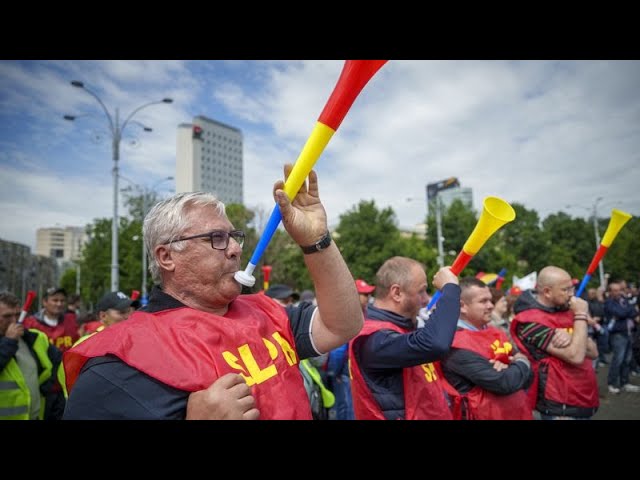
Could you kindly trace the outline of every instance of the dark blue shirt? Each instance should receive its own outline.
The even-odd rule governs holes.
[[[638,315],[638,313],[634,306],[630,305],[625,297],[621,297],[617,299],[609,298],[604,302],[604,311],[608,324],[608,328],[611,333],[620,333],[630,335],[635,328],[634,318]]]
[[[423,328],[415,329],[415,319],[406,318],[389,311],[369,305],[366,314],[367,319],[391,322],[410,332],[402,334],[392,330],[384,329],[367,336],[358,337],[353,344],[353,351],[366,383],[387,419],[404,418],[405,412],[402,369],[438,360],[449,351],[455,333],[460,310],[460,287],[454,284],[446,284],[442,290],[442,295],[437,304],[437,308],[433,312]]]
[[[82,369],[67,402],[63,420],[98,419],[181,419],[186,418],[186,407],[190,392],[171,387],[151,377],[128,365],[115,356],[107,355],[89,360]],[[311,319],[316,307],[309,302],[302,302],[300,306],[287,309],[295,341],[295,346],[300,359],[318,355],[311,342],[310,333]],[[174,308],[185,307],[182,303],[155,287],[151,292],[149,304],[143,311],[151,313]]]

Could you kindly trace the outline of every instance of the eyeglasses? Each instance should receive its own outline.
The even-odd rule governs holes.
[[[234,239],[240,246],[242,248],[244,243],[245,233],[240,230],[236,230],[229,232],[221,230],[214,230],[212,232],[179,238],[170,242],[166,242],[165,245],[171,243],[199,238],[210,238],[212,248],[218,250],[225,250],[228,246],[230,237]]]

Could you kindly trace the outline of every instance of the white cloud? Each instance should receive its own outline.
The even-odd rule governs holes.
[[[375,200],[378,207],[393,206],[402,226],[410,227],[423,221],[425,213],[425,185],[451,176],[458,177],[463,186],[473,188],[475,208],[479,209],[484,196],[495,195],[538,211],[542,218],[571,204],[590,207],[596,198],[603,195],[601,217],[612,204],[639,215],[638,164],[640,147],[640,62],[565,61],[390,61],[365,87],[315,166],[320,175],[321,194],[332,223],[361,200]],[[174,61],[6,62],[0,62],[0,120],[0,166],[3,194],[1,237],[34,246],[36,228],[77,221],[82,223],[111,215],[111,151],[105,118],[94,98],[67,83],[78,78],[94,89],[109,108],[118,105],[124,117],[141,104],[168,96],[176,100],[172,105],[153,105],[134,117],[155,129],[149,135],[130,125],[125,132],[139,139],[139,148],[131,149],[122,141],[120,168],[123,174],[146,186],[175,172],[176,126],[201,114],[242,129],[244,138],[244,178],[245,204],[273,209],[272,185],[282,174],[282,164],[297,159],[341,72],[343,61],[236,61],[194,62]],[[63,113],[94,112],[94,117],[79,118],[75,123],[59,120]],[[100,131],[105,141],[96,145],[89,140]],[[577,208],[568,211],[575,215],[586,215],[588,211]]]

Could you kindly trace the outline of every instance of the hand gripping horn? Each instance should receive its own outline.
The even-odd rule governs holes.
[[[462,250],[457,257],[452,265],[451,270],[455,275],[459,275],[473,257],[482,247],[491,236],[504,225],[514,220],[517,215],[510,204],[500,198],[493,196],[488,196],[483,201],[483,210],[475,227],[465,243]],[[439,289],[432,298],[427,307],[428,310],[432,308],[441,296],[441,292]]]

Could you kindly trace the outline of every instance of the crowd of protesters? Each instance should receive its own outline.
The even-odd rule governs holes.
[[[106,292],[92,313],[80,315],[80,299],[55,286],[45,291],[39,310],[19,323],[21,302],[13,293],[0,293],[0,419],[442,419],[446,420],[503,419],[590,419],[600,406],[595,371],[608,363],[608,394],[640,393],[630,379],[638,374],[638,289],[621,279],[611,279],[605,289],[590,289],[584,299],[575,296],[575,281],[562,267],[549,265],[538,272],[536,288],[522,292],[515,287],[504,291],[473,277],[458,278],[447,266],[429,274],[426,266],[410,258],[395,256],[382,263],[373,279],[354,279],[327,228],[327,215],[318,195],[318,178],[314,171],[292,202],[283,191],[283,181],[275,182],[274,193],[287,232],[302,249],[314,289],[299,294],[290,286],[278,284],[262,292],[245,294],[233,275],[240,270],[244,233],[234,229],[221,202],[207,193],[180,193],[155,205],[145,218],[142,235],[150,255],[150,271],[156,285],[145,308],[122,292]],[[433,310],[427,310],[429,285],[442,292]]]

